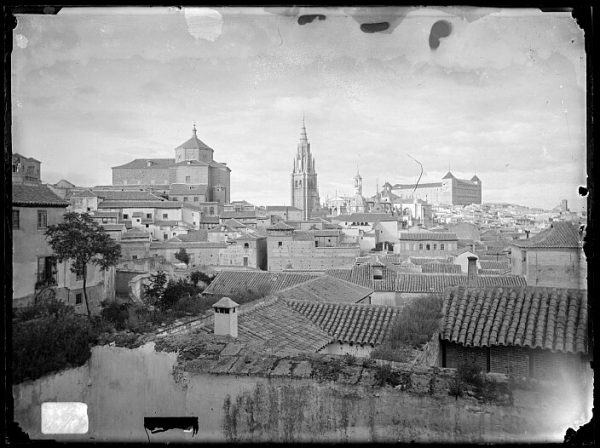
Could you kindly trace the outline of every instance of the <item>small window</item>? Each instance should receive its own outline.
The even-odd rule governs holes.
[[[419,250],[423,250],[423,244],[421,243],[419,243]]]
[[[138,258],[138,256],[137,255],[133,255],[132,258],[133,260],[134,258],[134,260]]]
[[[167,213],[163,213],[162,216],[163,219],[168,219],[168,215]]]
[[[316,239],[315,243],[315,247],[318,247],[319,245],[318,241]]]
[[[427,244],[426,246],[426,250],[430,250],[430,244]]]
[[[38,210],[38,215],[37,228],[39,229],[43,229],[47,228],[47,211],[45,210]]]
[[[20,211],[18,210],[13,210],[12,213],[12,228],[14,229],[18,229],[20,226]]]
[[[441,251],[445,250],[445,246],[444,243],[441,243],[440,246],[440,250],[443,250]]]
[[[78,305],[82,303],[82,295],[81,293],[77,293],[75,296],[75,304]]]
[[[185,182],[187,183],[191,182],[191,176],[185,176]]]
[[[146,224],[145,227],[148,228],[149,228],[149,224]]]
[[[152,215],[151,213],[147,213],[146,216],[147,219],[152,219]]]
[[[127,214],[123,214],[123,219],[127,220],[128,218],[129,220],[129,215]]]
[[[82,281],[83,279],[83,275],[78,273],[76,275],[76,281]]]
[[[244,248],[249,248],[249,243],[244,243]]]
[[[280,240],[278,243],[278,247],[282,247],[282,243]]]
[[[434,243],[433,246],[433,250],[437,250],[437,243]]]
[[[183,196],[183,201],[186,202],[188,201],[188,197],[186,195],[184,198]]]
[[[193,200],[195,201],[193,202],[199,202],[199,199],[196,195]]]
[[[210,207],[209,213],[210,215],[214,215],[214,207]]]

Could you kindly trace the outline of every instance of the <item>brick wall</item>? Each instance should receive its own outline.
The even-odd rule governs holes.
[[[462,364],[474,363],[479,368],[483,371],[487,371],[487,349],[483,347],[465,347],[461,345],[447,342],[446,340],[441,345],[445,351],[445,364],[441,367],[457,368]]]

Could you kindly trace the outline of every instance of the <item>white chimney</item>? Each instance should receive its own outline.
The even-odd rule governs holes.
[[[219,301],[212,305],[215,311],[214,318],[214,335],[225,335],[237,338],[238,334],[238,320],[237,318],[238,314],[237,309],[239,305],[228,297],[222,297]]]

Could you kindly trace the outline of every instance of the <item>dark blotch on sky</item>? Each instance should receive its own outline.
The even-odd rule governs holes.
[[[320,14],[313,14],[311,15],[303,15],[298,17],[298,25],[302,25],[313,22],[316,19],[321,20],[325,20],[327,16]]]
[[[588,192],[588,190],[587,188],[583,186],[579,186],[578,190],[579,194],[580,195],[584,197],[587,196]]]
[[[444,20],[439,20],[433,24],[430,32],[429,41],[429,45],[432,50],[434,50],[438,48],[440,44],[440,39],[447,37],[452,33],[452,27],[451,23]]]
[[[388,22],[380,22],[378,23],[367,23],[361,24],[360,28],[362,32],[369,33],[374,33],[384,31],[388,29],[390,25]]]

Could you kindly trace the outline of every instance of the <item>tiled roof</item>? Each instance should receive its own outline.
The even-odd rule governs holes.
[[[340,215],[332,218],[332,220],[340,222],[342,221],[347,222],[371,222],[373,223],[377,221],[398,221],[397,217],[390,214],[384,213],[353,213],[349,215]]]
[[[172,184],[169,191],[169,195],[183,195],[190,194],[188,195],[201,194],[205,194],[207,190],[208,186],[206,185],[193,185],[193,186],[182,184]]]
[[[120,224],[113,223],[111,224],[99,224],[107,231],[122,231],[126,229],[126,227],[124,224],[120,223]]]
[[[482,269],[504,270],[506,270],[510,269],[509,262],[494,261],[480,260],[479,262],[481,266]]]
[[[35,206],[58,207],[66,207],[70,204],[58,196],[48,187],[44,185],[29,185],[12,183],[12,206]]]
[[[156,158],[152,159],[136,159],[126,164],[118,166],[112,167],[112,169],[164,169],[171,165],[175,163],[175,159]],[[148,166],[148,162],[150,162],[150,166]]]
[[[114,218],[118,218],[119,216],[119,212],[115,211],[101,211],[97,210],[93,212],[92,216],[95,218],[110,218],[108,217]]]
[[[439,293],[452,286],[466,286],[468,282],[467,274],[443,274],[421,273],[408,273],[391,269],[385,266],[382,270],[382,279],[373,279],[373,266],[369,264],[364,264],[359,266],[355,266],[351,269],[336,269],[324,271],[326,274],[366,287],[372,288],[377,291],[416,293]],[[526,281],[523,276],[509,275],[494,275],[488,276],[478,275],[476,279],[476,286],[526,286]]]
[[[428,263],[421,265],[422,273],[441,273],[458,274],[462,273],[460,265],[440,263]]]
[[[575,248],[579,247],[580,241],[579,228],[569,222],[553,222],[549,228],[528,239],[513,241],[510,243],[518,247],[531,248]]]
[[[67,192],[65,196],[65,199],[69,199],[73,197],[97,197],[98,195],[88,189],[72,189]]]
[[[457,237],[455,233],[437,232],[399,232],[399,240],[416,241],[457,241]]]
[[[248,226],[235,219],[228,219],[222,223],[224,225],[232,229],[247,228]]]
[[[312,241],[314,240],[314,236],[311,231],[307,231],[295,230],[292,235],[294,241]]]
[[[453,264],[451,259],[445,258],[440,258],[418,257],[411,257],[413,256],[409,257],[410,262],[416,265],[420,265],[432,263],[438,263]]]
[[[587,353],[587,295],[585,291],[537,287],[512,287],[485,289],[450,288],[445,294],[440,338],[467,346],[477,347],[499,345],[538,348],[570,353]]]
[[[205,294],[224,295],[231,295],[240,292],[240,289],[245,290],[253,289],[258,290],[266,295],[275,293],[283,289],[306,281],[315,277],[315,275],[306,274],[278,273],[262,271],[248,271],[234,270],[220,272],[213,280],[204,292]]]
[[[301,300],[306,300],[318,302],[355,303],[372,294],[373,289],[359,286],[350,282],[327,275],[323,275],[296,285],[281,290],[276,293],[278,297]]]
[[[164,241],[155,241],[150,244],[150,249],[159,249],[161,248],[166,249],[181,248],[181,247],[190,249],[195,248],[207,249],[212,248],[226,248],[227,244],[223,242],[194,241],[181,241],[174,238]]]
[[[335,237],[340,236],[340,231],[336,230],[316,230],[311,233],[313,233],[315,237],[326,237],[330,236]]]
[[[207,241],[208,237],[207,230],[203,229],[191,231],[186,234],[182,234],[175,237],[181,241],[186,242],[200,242]]]
[[[182,208],[182,203],[178,201],[161,201],[157,200],[147,201],[136,201],[114,200],[106,200],[98,205],[98,208],[148,208],[171,209]]]
[[[344,343],[352,343],[376,345],[381,343],[386,336],[390,325],[398,314],[398,309],[394,307],[375,305],[328,303],[321,303],[297,300],[286,300],[290,307],[307,317],[315,324],[337,341]]]
[[[282,221],[279,221],[278,223],[274,225],[267,228],[267,230],[286,230],[291,231],[295,228],[287,224]]]
[[[259,216],[257,216],[256,210],[250,210],[248,211],[225,211],[221,213],[220,218],[223,219],[239,219],[258,218],[262,218]]]
[[[147,238],[150,242],[151,237],[152,236],[148,233],[144,231],[136,229],[131,229],[123,234],[121,238],[124,239]]]
[[[192,136],[192,137],[177,147],[176,149],[180,148],[189,149],[205,149],[212,150],[212,148],[211,148],[199,139],[198,139],[195,130]]]
[[[327,345],[332,341],[332,337],[306,317],[295,310],[282,300],[271,300],[265,305],[252,308],[248,311],[241,309],[238,318],[238,340],[243,343],[249,343],[267,353],[306,352],[316,352]]]
[[[154,194],[148,191],[141,191],[131,190],[127,191],[105,190],[92,190],[94,193],[96,195],[104,200],[117,201],[127,201],[131,200],[136,201],[164,201],[165,199]]]

